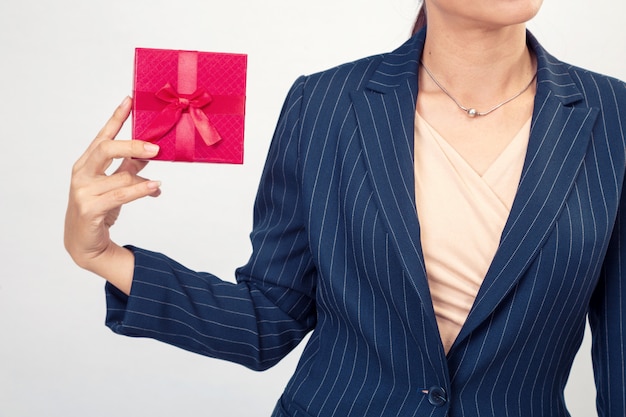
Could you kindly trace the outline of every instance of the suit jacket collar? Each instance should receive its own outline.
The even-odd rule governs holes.
[[[426,35],[425,28],[416,34],[403,45],[391,53],[384,55],[378,67],[366,85],[367,90],[383,93],[391,93],[408,85],[417,95],[417,88],[419,61],[422,54]],[[537,82],[540,87],[550,90],[554,96],[564,105],[569,105],[584,99],[583,95],[573,80],[568,70],[569,66],[548,53],[531,33],[527,31],[527,44],[537,58]]]
[[[537,58],[537,90],[528,150],[518,191],[508,220],[503,230],[500,245],[470,313],[452,349],[459,345],[479,326],[486,320],[513,289],[536,256],[558,217],[584,157],[597,111],[578,104],[585,98],[568,71],[568,67],[546,52],[529,32],[526,41]],[[362,143],[370,180],[375,191],[378,203],[396,251],[403,264],[406,277],[412,285],[429,320],[426,324],[429,335],[414,334],[416,340],[420,339],[431,348],[434,342],[441,346],[426,276],[420,241],[420,229],[416,211],[414,188],[413,143],[415,108],[417,93],[419,59],[422,53],[426,32],[422,30],[394,52],[383,56],[378,67],[363,90],[353,92],[352,97],[362,136]]]

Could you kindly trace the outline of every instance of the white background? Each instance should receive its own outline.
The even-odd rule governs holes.
[[[166,253],[190,267],[210,271],[232,281],[234,268],[248,260],[253,198],[273,129],[286,91],[296,77],[366,55],[391,50],[407,39],[417,8],[415,0],[319,0],[312,2],[289,0],[106,0],[2,0],[0,7],[0,279],[0,417],[145,416],[268,416],[295,366],[301,347],[272,370],[258,374],[236,365],[205,358],[149,340],[119,337],[103,326],[104,312],[103,281],[74,266],[62,246],[62,227],[71,166],[124,95],[130,94],[134,47],[147,47],[249,53],[246,152],[244,166],[155,162],[146,167],[146,176],[163,181],[163,196],[129,205],[114,230],[114,239]],[[625,2],[612,0],[547,0],[540,14],[529,26],[545,47],[560,59],[626,80]],[[595,416],[588,336],[580,351],[566,392],[573,417]],[[128,125],[119,136],[129,138]]]

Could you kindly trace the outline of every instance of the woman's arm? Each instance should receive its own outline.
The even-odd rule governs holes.
[[[626,416],[626,236],[626,195],[622,190],[621,202],[613,232],[599,280],[590,304],[589,321],[593,333],[592,342],[592,354],[597,393],[597,407],[600,416],[607,417]]]
[[[113,331],[122,335],[152,338],[200,354],[236,362],[253,369],[262,370],[272,366],[289,353],[316,324],[316,295],[317,273],[310,251],[306,223],[306,211],[302,209],[302,198],[299,167],[300,133],[300,115],[304,81],[300,80],[292,88],[284,106],[268,155],[255,203],[254,226],[251,236],[253,252],[248,263],[236,271],[237,283],[226,282],[209,273],[193,271],[162,254],[132,247],[134,258],[134,269],[130,296],[107,284],[107,324]]]

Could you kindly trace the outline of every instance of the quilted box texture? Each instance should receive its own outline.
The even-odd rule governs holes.
[[[243,164],[247,55],[240,54],[137,48],[135,54],[133,118],[133,138],[153,142],[160,146],[159,154],[151,159],[173,161],[226,163]]]

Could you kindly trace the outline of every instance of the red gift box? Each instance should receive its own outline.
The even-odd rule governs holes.
[[[160,148],[158,155],[151,159],[174,161],[232,163],[243,164],[243,148],[247,55],[239,54],[136,48],[135,61],[133,115],[133,138],[158,144]]]

